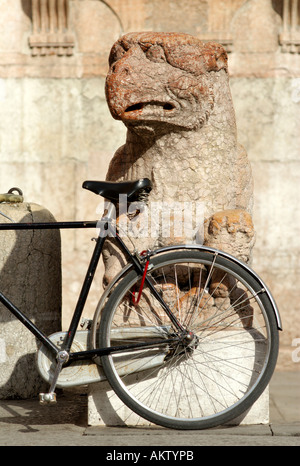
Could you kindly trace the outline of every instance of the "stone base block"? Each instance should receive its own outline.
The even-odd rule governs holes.
[[[262,334],[253,329],[244,330],[238,328],[234,330],[218,330],[218,338],[204,338],[201,344],[202,350],[195,354],[194,364],[198,369],[191,373],[193,365],[189,365],[189,375],[195,382],[198,389],[198,395],[192,389],[189,395],[182,387],[182,380],[170,375],[164,375],[164,386],[159,398],[158,403],[162,409],[166,405],[175,412],[177,407],[173,386],[174,382],[179,384],[176,389],[177,394],[182,393],[183,408],[185,403],[188,412],[190,405],[197,404],[199,398],[201,402],[201,409],[207,417],[212,414],[212,399],[215,406],[223,407],[225,402],[230,405],[235,399],[234,393],[238,393],[251,383],[256,368],[263,364],[262,358],[265,353],[265,341]],[[90,386],[88,402],[88,423],[94,426],[98,425],[115,426],[127,425],[132,426],[139,425],[144,426],[150,424],[137,416],[123,404],[111,389],[108,383],[104,381]],[[243,424],[264,424],[269,422],[269,392],[267,388],[253,406],[244,414],[230,423],[234,425]],[[213,354],[212,366],[214,370],[213,375],[207,377],[204,382],[203,374],[210,371],[207,358],[208,354]],[[138,384],[143,387],[145,394],[151,380],[146,378]],[[243,360],[243,367],[240,366]],[[223,362],[228,360],[228,364]],[[185,371],[184,364],[182,370]],[[224,390],[220,390],[223,386]]]
[[[102,382],[98,384],[94,384],[89,387],[88,402],[88,424],[92,426],[148,426],[152,424],[135,414],[125,405],[122,402],[112,390],[107,382]],[[248,411],[238,418],[228,424],[230,425],[244,425],[269,424],[269,390],[268,387],[261,396]]]

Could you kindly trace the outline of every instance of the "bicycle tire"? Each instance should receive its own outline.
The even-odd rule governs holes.
[[[272,302],[259,281],[238,263],[218,255],[202,251],[176,251],[151,258],[147,276],[185,328],[193,332],[193,341],[188,345],[181,342],[169,343],[155,349],[101,356],[102,365],[109,383],[119,398],[134,412],[150,422],[164,427],[178,429],[205,429],[225,424],[244,414],[260,396],[268,385],[276,364],[279,342],[278,328]],[[150,331],[150,340],[158,333],[165,338],[176,335],[177,330],[168,318],[146,283],[138,304],[132,304],[133,289],[138,290],[142,278],[133,269],[119,284],[111,295],[103,311],[99,333],[99,346],[103,347],[138,340],[143,341]]]

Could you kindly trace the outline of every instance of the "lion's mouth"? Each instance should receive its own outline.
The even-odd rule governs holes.
[[[153,101],[151,102],[140,102],[129,106],[125,109],[124,114],[126,117],[142,115],[149,116],[151,115],[156,116],[164,115],[171,112],[175,110],[176,108],[175,104],[171,102],[157,102]]]

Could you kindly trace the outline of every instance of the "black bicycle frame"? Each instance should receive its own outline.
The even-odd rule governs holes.
[[[59,222],[31,223],[5,223],[0,224],[0,231],[7,230],[35,230],[50,229],[95,228],[100,227],[99,235],[95,239],[96,243],[86,274],[82,287],[67,334],[64,351],[70,351],[75,335],[89,292],[100,258],[105,240],[108,234],[114,235],[121,247],[126,253],[138,273],[143,274],[143,265],[140,260],[131,253],[116,231],[112,227],[109,219],[102,219],[101,222],[93,221]],[[0,302],[22,322],[24,326],[28,328],[46,348],[56,355],[61,351],[43,332],[38,329],[30,319],[19,309],[0,291]],[[125,351],[171,342],[179,338],[175,338],[153,341],[150,343],[140,343],[115,347],[102,348],[73,353],[69,353],[69,361],[81,359],[89,359],[97,355],[99,356],[119,351]],[[155,295],[178,330],[185,332],[182,327],[150,281],[146,275],[145,280]]]
[[[0,224],[0,231],[15,230],[35,230],[54,229],[91,228],[96,228],[97,224],[97,221],[81,221],[79,222],[59,222],[27,223],[5,223]],[[94,260],[90,264],[88,270],[76,307],[76,313],[77,325],[74,318],[73,318],[68,332],[67,347],[70,348],[73,341],[76,329],[79,322],[91,283],[88,275],[93,269],[95,274],[96,267],[102,250],[103,241],[101,241],[101,249],[98,241],[96,245],[93,256]],[[0,291],[0,302],[22,322],[24,326],[30,330],[44,346],[56,355],[58,354],[59,350],[53,342],[41,331],[34,324],[22,311],[18,308]],[[76,326],[75,331],[74,330],[75,324]],[[97,251],[100,249],[100,253]]]

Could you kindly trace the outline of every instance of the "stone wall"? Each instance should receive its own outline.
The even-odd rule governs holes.
[[[230,82],[237,119],[238,139],[246,148],[253,170],[255,199],[253,215],[257,237],[253,255],[253,265],[272,288],[281,312],[284,329],[279,367],[296,369],[292,344],[300,337],[298,291],[300,243],[299,238],[299,176],[300,62],[299,29],[300,1],[288,0],[122,0],[1,0],[0,8],[0,193],[15,185],[23,189],[26,202],[36,202],[48,208],[58,220],[95,219],[99,199],[81,189],[81,182],[88,178],[104,179],[112,154],[125,140],[125,127],[111,118],[105,101],[104,82],[108,68],[107,59],[111,46],[120,35],[132,31],[167,31],[188,33],[204,40],[216,40],[224,45],[229,55]],[[75,302],[93,244],[89,241],[94,232],[62,232],[64,275],[64,322]],[[88,315],[92,316],[101,283],[101,269],[92,295]]]
[[[252,167],[254,182],[254,224],[256,228],[256,243],[254,249],[253,267],[263,278],[273,292],[281,313],[284,331],[281,335],[282,346],[278,364],[295,370],[297,361],[293,360],[293,346],[300,333],[299,324],[299,290],[296,284],[300,277],[299,265],[300,261],[300,173],[299,169],[300,117],[299,106],[300,100],[296,91],[299,87],[300,79],[291,77],[280,76],[256,79],[252,77],[232,78],[231,86],[236,112],[240,142],[245,145]]]

